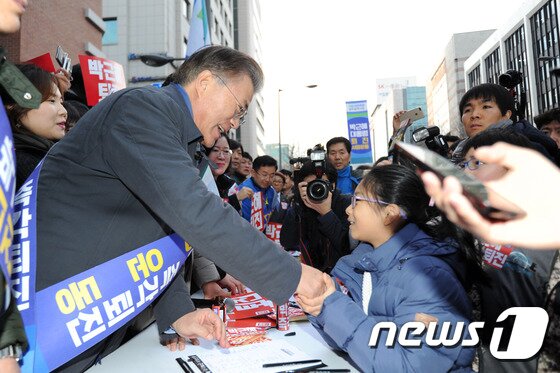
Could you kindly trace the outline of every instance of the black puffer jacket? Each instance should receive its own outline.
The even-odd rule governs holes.
[[[288,209],[284,219],[280,236],[281,245],[285,248],[297,250],[301,252],[303,262],[323,271],[330,271],[334,266],[339,258],[350,253],[349,234],[349,225],[345,211],[351,202],[351,196],[343,195],[336,188],[333,193],[331,206],[332,211],[321,217],[317,212],[305,206],[301,202],[297,202],[300,198],[294,198],[292,204]]]
[[[36,167],[54,144],[54,142],[32,134],[14,133],[13,136],[16,155],[16,190],[18,190],[31,174]]]

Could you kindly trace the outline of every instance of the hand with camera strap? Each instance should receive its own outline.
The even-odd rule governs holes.
[[[332,192],[328,190],[328,194],[326,198],[320,201],[315,201],[307,196],[307,187],[308,183],[302,180],[298,185],[299,192],[303,202],[307,207],[316,211],[322,216],[326,215],[326,214],[332,210],[331,206],[332,204]]]

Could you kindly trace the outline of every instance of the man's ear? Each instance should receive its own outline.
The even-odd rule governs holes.
[[[198,75],[195,81],[195,87],[198,95],[201,96],[205,94],[209,85],[213,79],[213,75],[211,71],[209,70],[202,70]]]
[[[388,204],[390,205],[386,206],[383,212],[384,216],[384,224],[387,226],[392,224],[398,220],[400,216],[400,210],[398,206],[394,204]]]
[[[510,110],[508,110],[505,115],[507,118],[507,119],[511,119],[512,113],[512,111]]]

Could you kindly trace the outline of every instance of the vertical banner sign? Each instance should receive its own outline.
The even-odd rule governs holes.
[[[367,104],[367,100],[361,101],[348,101],[346,102],[349,139],[352,147],[351,157],[353,164],[372,163],[372,150],[371,146]]]
[[[79,58],[87,101],[87,106],[93,106],[110,94],[126,87],[126,84],[123,67],[119,63],[103,58],[84,55],[80,55]]]

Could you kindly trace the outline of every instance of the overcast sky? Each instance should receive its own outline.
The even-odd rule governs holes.
[[[266,76],[264,91],[267,143],[278,143],[278,89],[283,89],[280,96],[282,143],[298,144],[301,153],[318,142],[324,143],[333,136],[347,136],[345,101],[367,99],[370,115],[376,100],[376,79],[395,77],[416,76],[418,85],[425,85],[441,61],[445,47],[454,33],[499,28],[525,0],[471,0],[464,2],[449,0],[343,0],[261,0],[263,35],[264,68]],[[310,84],[317,84],[318,88],[310,89],[304,87]]]

